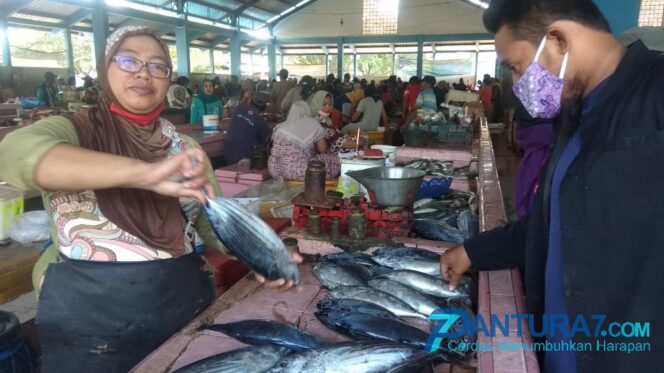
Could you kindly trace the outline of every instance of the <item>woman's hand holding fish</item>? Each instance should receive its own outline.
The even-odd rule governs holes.
[[[200,149],[192,148],[186,150],[180,154],[161,161],[154,164],[150,164],[145,173],[142,175],[139,187],[150,190],[163,195],[178,197],[185,197],[194,198],[204,203],[206,202],[205,193],[209,196],[214,196],[214,192],[209,180],[205,177],[206,164],[205,160],[206,154]]]
[[[257,273],[255,273],[256,280],[260,283],[267,287],[271,288],[275,288],[285,290],[293,287],[294,284],[292,280],[279,279],[272,281],[267,281],[265,277]],[[300,254],[296,252],[291,252],[292,258],[295,263],[300,264],[303,262],[303,258]]]
[[[440,266],[442,278],[449,283],[450,290],[454,290],[456,287],[461,277],[471,266],[471,262],[463,245],[459,245],[446,251],[446,252],[441,255],[440,262]]]

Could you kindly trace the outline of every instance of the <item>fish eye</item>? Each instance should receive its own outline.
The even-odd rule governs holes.
[[[284,368],[288,366],[288,362],[287,361],[283,361],[279,363],[279,366],[282,368]]]

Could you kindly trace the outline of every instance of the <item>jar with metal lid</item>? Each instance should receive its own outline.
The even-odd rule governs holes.
[[[318,210],[313,209],[309,211],[309,214],[307,218],[307,231],[311,234],[317,235],[320,234],[320,221],[321,223],[320,215],[318,211]]]
[[[326,177],[325,162],[313,160],[309,161],[307,169],[305,173],[304,188],[304,199],[308,202],[321,202],[325,201],[325,187]]]
[[[366,235],[366,231],[367,223],[366,216],[364,210],[360,208],[356,208],[352,210],[348,219],[348,233],[350,238],[354,240],[360,240],[364,239]]]
[[[298,240],[292,237],[287,237],[282,240],[282,241],[286,247],[290,252],[299,252]]]
[[[330,230],[330,236],[335,239],[339,237],[341,234],[341,219],[338,217],[334,217],[331,219]]]

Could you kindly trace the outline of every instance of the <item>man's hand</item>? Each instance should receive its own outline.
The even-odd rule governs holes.
[[[292,280],[279,279],[272,281],[267,281],[265,277],[257,273],[255,273],[256,280],[260,283],[267,287],[271,288],[275,288],[283,290],[286,290],[293,287],[294,285]],[[303,258],[300,254],[296,252],[292,252],[292,258],[295,263],[299,264],[303,262]]]
[[[440,256],[440,266],[442,278],[449,283],[450,290],[454,290],[456,287],[460,278],[471,266],[471,262],[467,254],[463,245],[461,245],[450,249]]]

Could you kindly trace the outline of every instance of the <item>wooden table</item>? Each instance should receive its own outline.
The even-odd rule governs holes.
[[[176,130],[191,137],[199,143],[210,159],[218,157],[223,155],[223,143],[226,136],[225,133],[220,132],[214,133],[205,133],[202,129],[202,125],[195,125],[185,124],[183,125],[177,125]]]
[[[5,303],[25,293],[29,292],[33,289],[32,280],[32,269],[40,254],[40,249],[43,242],[34,243],[24,246],[13,241],[7,245],[0,246],[0,304]]]

